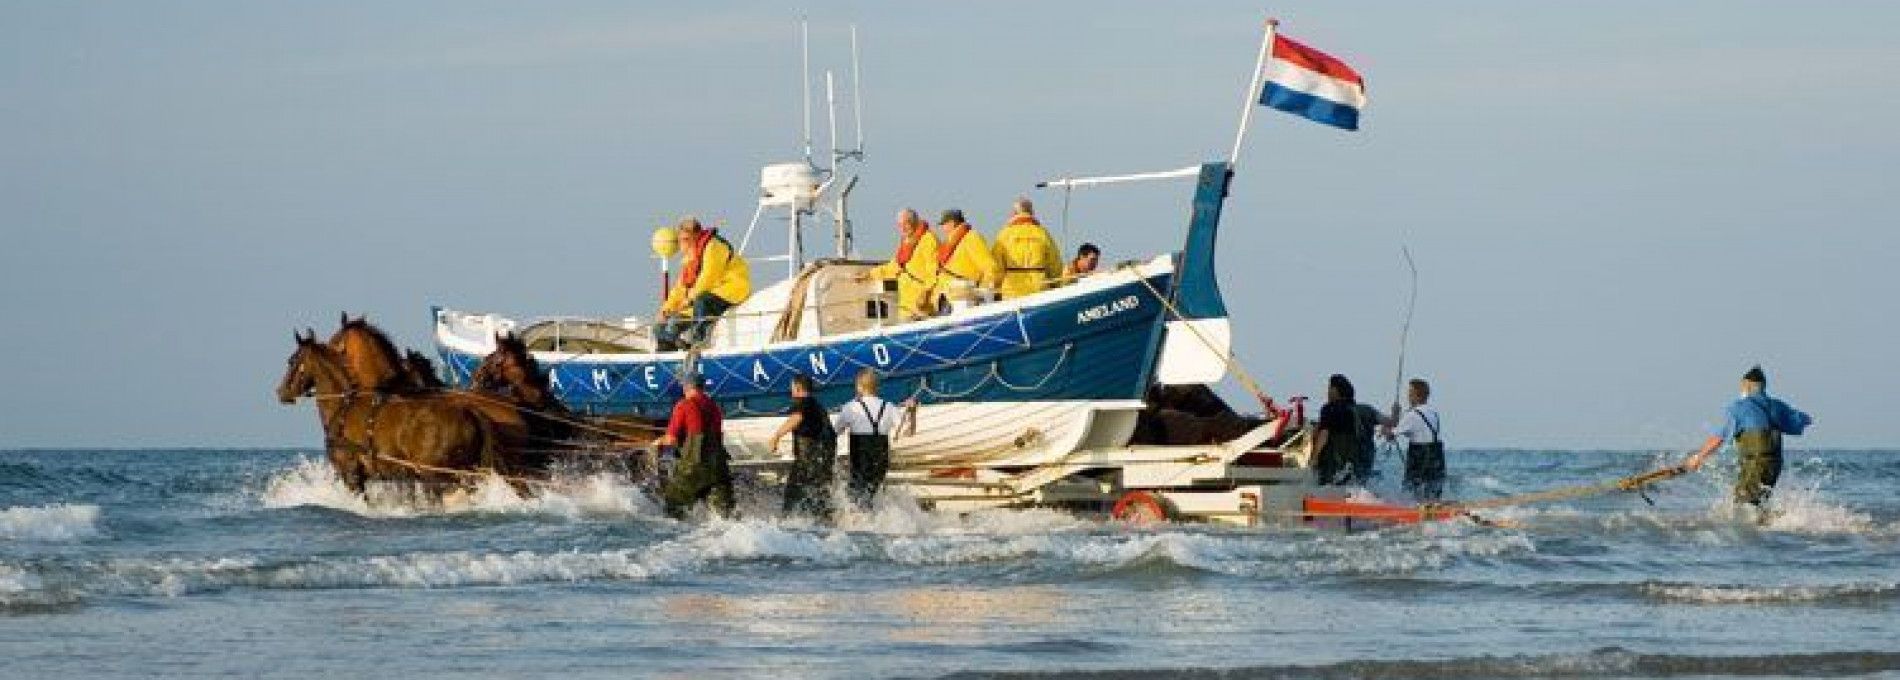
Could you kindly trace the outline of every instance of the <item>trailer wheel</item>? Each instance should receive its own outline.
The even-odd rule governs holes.
[[[1120,497],[1111,510],[1111,517],[1115,520],[1138,525],[1146,525],[1163,523],[1174,519],[1170,504],[1163,498],[1153,492],[1137,490],[1127,492]]]

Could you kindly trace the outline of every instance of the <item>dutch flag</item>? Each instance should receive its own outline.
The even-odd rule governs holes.
[[[1338,59],[1290,39],[1275,34],[1270,57],[1266,64],[1264,75],[1265,84],[1258,100],[1262,105],[1304,117],[1317,122],[1348,130],[1357,130],[1359,113],[1367,101],[1363,81],[1356,71]]]

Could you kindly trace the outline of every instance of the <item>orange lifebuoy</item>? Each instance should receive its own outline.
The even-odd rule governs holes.
[[[1111,510],[1111,517],[1119,521],[1141,525],[1162,523],[1174,519],[1167,501],[1153,492],[1137,490],[1125,493],[1117,501]]]

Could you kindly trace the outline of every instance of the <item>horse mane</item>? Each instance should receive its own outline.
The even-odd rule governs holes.
[[[559,401],[554,392],[547,374],[539,364],[523,339],[516,335],[508,334],[498,337],[498,349],[507,352],[523,368],[525,380],[529,386],[541,394],[542,407],[559,406]]]
[[[446,386],[440,378],[434,362],[426,355],[418,351],[411,349],[403,356],[406,367],[413,376],[422,383],[423,387],[430,389],[439,389]]]
[[[356,330],[366,333],[378,350],[393,361],[400,363],[404,355],[389,338],[387,334],[378,327],[368,322],[366,317],[357,317],[353,319],[346,318],[343,323],[343,331]]]
[[[511,335],[504,342],[509,351],[519,360],[536,386],[545,389],[550,387],[547,376],[527,346],[526,342],[519,337]]]
[[[527,368],[529,376],[536,376],[540,382],[547,382],[547,374],[542,373],[542,364],[534,358],[534,351],[528,351],[528,342],[521,340],[521,336],[508,336],[502,342],[502,346],[517,359]]]

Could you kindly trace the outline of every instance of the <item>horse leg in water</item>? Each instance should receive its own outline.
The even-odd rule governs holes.
[[[486,410],[460,401],[448,403],[462,414],[470,438],[464,445],[475,453],[474,469],[489,472],[503,479],[520,498],[527,499],[532,498],[536,495],[529,484],[519,476],[515,466],[510,464],[512,456],[520,454],[518,450],[508,445],[502,428]],[[480,483],[478,478],[472,483]]]
[[[387,404],[385,421],[392,424],[390,436],[377,441],[390,444],[387,455],[396,456],[436,499],[450,487],[470,488],[479,482],[478,470],[489,469],[505,474],[506,448],[493,423],[476,410],[447,397],[402,397]],[[516,490],[521,490],[524,485],[516,484]]]
[[[479,452],[479,465],[502,477],[522,500],[535,498],[537,494],[533,486],[520,476],[524,467],[545,472],[548,468],[545,459],[525,460],[523,465],[510,465],[511,461],[520,457],[523,452],[514,444],[505,425],[496,421],[495,415],[484,409],[463,405],[462,409],[479,440],[476,447]],[[513,417],[520,419],[517,411]]]
[[[357,455],[342,445],[332,445],[328,451],[327,456],[333,469],[349,491],[359,496],[366,496],[366,474],[361,465]]]

